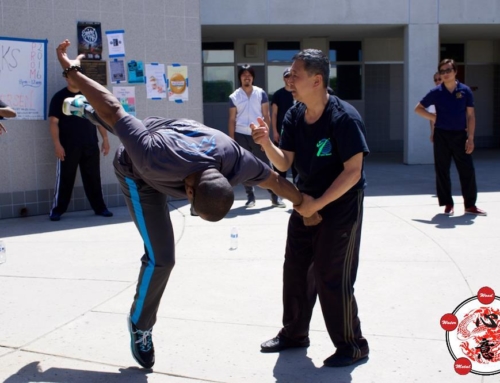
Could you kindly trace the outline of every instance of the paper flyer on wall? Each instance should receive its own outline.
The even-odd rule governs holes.
[[[115,59],[109,62],[111,83],[115,83],[126,82],[125,71],[125,67],[124,60],[119,60]]]
[[[152,63],[145,65],[146,77],[146,84],[147,98],[152,99],[162,99],[167,97],[166,86],[165,68],[164,64]]]
[[[168,91],[168,97],[169,101],[182,102],[188,101],[188,73],[187,66],[182,66],[178,64],[167,65]]]
[[[127,63],[128,75],[128,82],[131,83],[140,83],[144,84],[144,72],[143,61],[138,61],[132,60]]]
[[[114,30],[105,32],[108,40],[108,49],[110,58],[119,57],[125,57],[124,34],[124,30]]]
[[[125,111],[132,116],[136,116],[136,106],[135,91],[135,87],[128,86],[126,87],[113,87],[113,94],[120,102]]]

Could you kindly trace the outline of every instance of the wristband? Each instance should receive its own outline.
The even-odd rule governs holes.
[[[83,73],[81,66],[75,65],[71,65],[71,66],[65,69],[64,70],[62,73],[63,77],[67,78],[70,71],[77,71]]]

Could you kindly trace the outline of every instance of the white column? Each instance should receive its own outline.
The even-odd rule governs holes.
[[[435,23],[410,24],[405,27],[405,107],[404,163],[409,164],[433,164],[433,150],[429,139],[430,133],[429,121],[415,114],[414,109],[417,104],[422,98],[433,86],[433,75],[436,71],[439,60],[439,24]],[[419,3],[412,1],[413,6]]]

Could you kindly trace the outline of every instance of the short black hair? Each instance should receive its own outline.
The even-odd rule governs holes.
[[[328,56],[324,54],[321,50],[315,49],[305,49],[294,55],[293,60],[300,60],[304,62],[304,67],[306,71],[309,75],[321,75],[323,79],[323,84],[326,89],[328,86],[330,71],[330,62]]]
[[[207,221],[216,222],[224,218],[232,207],[234,200],[234,192],[232,187],[228,180],[220,173],[211,169],[207,169],[211,171],[202,171],[195,188],[193,206],[195,211]]]
[[[438,74],[441,69],[442,66],[449,64],[451,65],[454,72],[457,72],[457,67],[455,61],[452,59],[447,58],[449,59],[444,59],[439,63],[438,68]]]
[[[241,87],[241,75],[246,71],[248,71],[251,75],[254,81],[255,79],[255,72],[254,68],[250,65],[248,64],[241,65],[238,71],[238,80]]]

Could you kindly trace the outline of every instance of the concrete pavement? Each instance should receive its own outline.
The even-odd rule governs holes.
[[[7,262],[0,266],[0,381],[11,383],[40,382],[175,382],[281,382],[377,383],[382,382],[491,382],[500,378],[473,375],[459,376],[455,371],[439,321],[442,315],[449,312],[486,285],[500,292],[498,272],[500,268],[500,151],[478,151],[475,155],[479,191],[478,206],[488,212],[488,218],[463,215],[458,179],[454,170],[455,217],[444,216],[435,198],[433,167],[428,165],[403,166],[398,155],[370,155],[366,171],[369,184],[366,193],[362,246],[356,291],[363,331],[370,344],[371,352],[368,362],[353,367],[334,369],[322,367],[322,361],[334,352],[317,303],[311,324],[311,345],[308,349],[290,350],[277,354],[260,354],[260,343],[276,335],[281,325],[281,280],[286,227],[290,209],[271,208],[266,191],[259,190],[256,208],[246,210],[243,189],[237,188],[237,201],[227,218],[217,223],[209,223],[190,216],[187,201],[175,201],[170,204],[177,246],[176,264],[163,298],[154,332],[156,362],[153,372],[141,370],[130,355],[126,318],[134,292],[142,251],[142,242],[125,208],[115,208],[113,218],[96,217],[90,211],[65,214],[60,222],[50,222],[46,216],[0,220],[0,235],[7,247]],[[231,226],[239,227],[239,248],[229,251]]]

